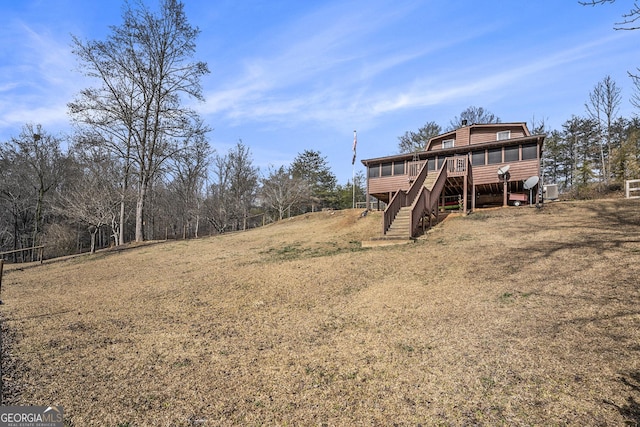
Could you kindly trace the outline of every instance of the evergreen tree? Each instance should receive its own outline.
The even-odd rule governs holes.
[[[331,171],[326,158],[322,156],[319,151],[310,150],[306,150],[298,154],[291,165],[291,173],[293,177],[304,181],[309,189],[310,198],[308,206],[302,206],[303,212],[308,207],[314,212],[318,207],[335,207],[337,203],[336,191],[335,193],[337,180],[335,176]]]

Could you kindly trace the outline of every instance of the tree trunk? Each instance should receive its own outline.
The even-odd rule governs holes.
[[[42,207],[44,195],[44,189],[42,184],[38,191],[38,195],[36,208],[35,219],[35,223],[32,241],[32,246],[34,247],[38,245],[37,243],[38,235],[40,230],[39,227],[41,219],[42,213]]]
[[[136,242],[140,242],[144,241],[144,208],[146,196],[147,188],[148,184],[143,178],[139,185],[137,201],[136,206]]]
[[[119,245],[124,243],[124,238],[125,216],[125,208],[124,193],[123,193],[120,204],[119,225],[119,234],[118,238],[116,242],[116,246],[120,246]]]
[[[93,231],[91,231],[91,240],[90,253],[93,254],[95,253],[96,249],[96,236],[99,229],[95,227]]]

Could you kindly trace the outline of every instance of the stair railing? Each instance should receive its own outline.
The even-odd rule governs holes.
[[[397,214],[404,205],[405,207],[406,199],[406,192],[403,190],[399,190],[394,195],[384,211],[383,232],[383,236],[388,231],[395,218]]]
[[[411,214],[410,231],[412,237],[417,233],[421,218],[426,213],[430,214],[435,208],[437,210],[438,198],[448,178],[448,167],[441,167],[438,173],[431,190],[428,189],[423,185],[418,196],[411,207]]]
[[[383,231],[383,235],[387,233],[397,214],[402,207],[409,206],[413,203],[416,197],[422,188],[427,175],[427,162],[425,161],[422,165],[420,171],[414,179],[410,187],[406,192],[402,190],[397,191],[389,203],[384,212]]]

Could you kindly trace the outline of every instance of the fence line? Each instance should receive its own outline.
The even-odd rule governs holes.
[[[638,180],[626,180],[625,183],[625,194],[626,198],[630,199],[636,198],[640,198],[640,179],[636,179]],[[638,195],[631,195],[631,193],[636,193],[637,191]],[[635,186],[631,185],[634,184],[639,184]]]
[[[33,251],[38,250],[38,256],[37,260],[41,263],[43,262],[43,252],[45,245],[40,245],[42,246],[37,246],[2,252],[0,252],[0,259],[4,259],[5,255],[15,254],[19,253],[24,254],[24,252],[32,251],[31,253],[31,261],[34,261],[34,253]],[[25,256],[21,254],[21,262],[25,262]]]

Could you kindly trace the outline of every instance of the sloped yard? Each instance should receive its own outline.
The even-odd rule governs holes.
[[[618,425],[640,423],[640,202],[624,200],[553,203],[540,210],[528,207],[480,211],[465,218],[450,218],[413,244],[363,249],[359,242],[376,235],[382,226],[379,212],[361,218],[359,210],[311,214],[252,231],[197,240],[161,243],[119,252],[107,252],[21,269],[6,267],[0,307],[6,344],[2,360],[6,403],[29,405],[62,404],[69,426],[234,425]]]

